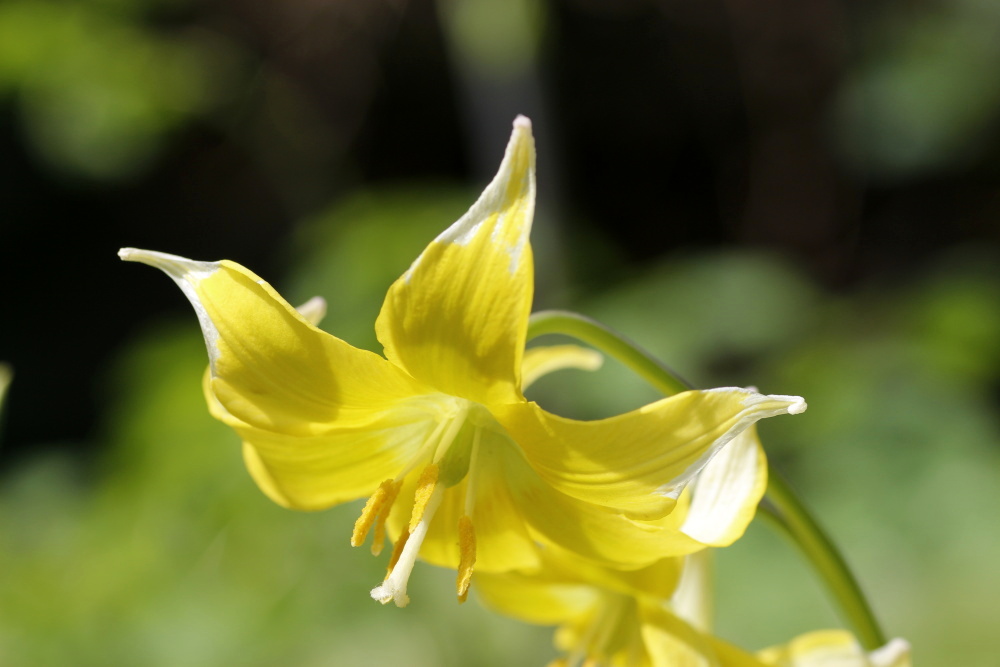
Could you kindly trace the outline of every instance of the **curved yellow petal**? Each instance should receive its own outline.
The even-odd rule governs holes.
[[[769,648],[759,652],[758,657],[766,664],[773,667],[826,667],[834,665],[838,667],[910,667],[911,663],[909,644],[901,639],[893,639],[883,647],[869,654],[859,644],[852,634],[845,630],[822,630],[801,635],[783,646]]]
[[[572,369],[594,371],[599,369],[603,363],[603,354],[593,349],[571,344],[565,345],[531,347],[525,351],[522,363],[522,389],[525,390],[538,379],[543,376],[559,370]]]
[[[737,436],[717,453],[700,472],[692,483],[691,501],[680,530],[702,544],[715,547],[728,546],[742,536],[755,514],[756,509],[766,490],[767,484],[767,466],[766,457],[756,432],[756,425],[752,425]]]
[[[198,262],[168,254],[125,248],[119,254],[125,260],[142,262],[164,270],[181,288],[196,310],[206,342],[212,375],[211,390],[230,417],[256,428],[289,435],[316,436],[344,423],[365,421],[403,399],[430,391],[378,355],[355,348],[313,326],[264,281],[240,265],[228,261]]]
[[[570,496],[600,506],[623,511],[636,518],[655,519],[671,512],[683,488],[726,444],[759,419],[780,414],[802,412],[806,407],[800,397],[762,395],[746,389],[727,388],[681,393],[619,416],[597,421],[583,422],[563,418],[547,413],[534,403],[522,403],[490,408],[493,414],[522,449],[531,466],[552,487]]]
[[[506,477],[519,513],[531,528],[534,536],[540,542],[556,545],[594,563],[611,568],[634,569],[647,566],[665,557],[685,554],[691,551],[692,540],[679,531],[679,523],[669,515],[657,521],[644,521],[632,519],[619,511],[583,501],[558,491],[535,474],[523,458],[510,456],[494,473]]]
[[[530,121],[518,116],[498,174],[466,214],[436,238],[388,292],[376,324],[376,332],[389,360],[439,391],[485,404],[509,402],[518,399],[522,357],[533,290],[533,263],[528,239],[534,210],[535,184],[535,154]]]

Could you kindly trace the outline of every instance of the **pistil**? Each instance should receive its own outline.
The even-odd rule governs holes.
[[[390,566],[390,572],[382,584],[371,591],[372,598],[384,604],[393,601],[397,607],[404,607],[410,602],[406,592],[408,580],[413,568],[422,543],[426,536],[431,521],[443,497],[444,488],[436,483],[437,467],[430,464],[422,474],[420,482],[428,482],[424,484],[418,483],[417,497],[410,522],[411,530],[404,531],[397,543]],[[426,492],[426,500],[421,502],[421,491]],[[398,548],[402,544],[401,552]],[[433,472],[428,471],[433,467]]]

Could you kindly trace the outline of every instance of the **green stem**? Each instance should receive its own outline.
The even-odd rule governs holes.
[[[873,650],[884,645],[886,640],[869,604],[843,556],[810,513],[794,490],[770,464],[766,500],[762,507],[786,533],[811,563],[826,584],[828,590],[838,604],[842,614],[852,625],[859,641],[866,650]]]
[[[594,320],[569,311],[541,311],[530,315],[527,338],[531,339],[546,334],[560,334],[569,336],[590,344],[613,358],[621,362],[667,396],[690,390],[692,386],[656,358],[622,335]]]
[[[857,581],[841,554],[793,490],[776,470],[769,465],[767,494],[762,509],[782,528],[808,559],[824,582],[839,607],[842,616],[854,629],[859,641],[869,651],[885,644],[885,638]],[[546,334],[563,334],[588,343],[621,362],[667,396],[694,388],[657,359],[621,334],[589,318],[567,311],[542,311],[533,314],[529,321],[527,340]]]

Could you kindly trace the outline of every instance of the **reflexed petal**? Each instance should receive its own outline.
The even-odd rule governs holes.
[[[439,391],[485,404],[518,401],[522,358],[533,289],[533,264],[528,240],[534,209],[535,185],[534,167],[535,157],[530,121],[521,116],[514,122],[514,129],[498,174],[467,213],[434,240],[404,275],[391,286],[375,326],[387,358]]]
[[[547,413],[532,402],[491,408],[494,415],[524,452],[531,465],[545,481],[566,494],[605,507],[619,509],[636,518],[653,519],[670,512],[684,487],[724,445],[759,419],[780,414],[800,412],[806,408],[802,398],[786,396],[765,396],[745,389],[730,388],[685,392],[659,401],[629,413],[598,421],[584,422],[566,419]]]
[[[314,436],[329,430],[332,424],[363,423],[402,399],[429,391],[379,356],[356,348],[314,327],[266,283],[246,269],[232,262],[196,262],[172,255],[125,248],[119,253],[123,259],[143,262],[164,270],[184,291],[197,312],[206,341],[212,373],[211,391],[231,417],[257,428],[293,435]]]
[[[533,347],[525,351],[522,366],[522,389],[525,390],[538,379],[543,376],[556,371],[566,369],[575,369],[593,371],[599,369],[603,363],[603,356],[598,351],[581,346],[569,344],[565,345]]]
[[[885,646],[869,654],[865,652],[851,633],[844,630],[826,630],[808,633],[800,636],[783,646],[769,648],[758,653],[758,657],[768,665],[775,667],[911,667],[910,647],[903,639],[893,639]]]
[[[767,484],[767,468],[766,457],[756,432],[756,424],[744,431],[718,452],[697,476],[692,484],[691,502],[681,529],[686,534],[704,545],[717,547],[730,545],[742,536],[755,514],[756,508],[765,492]]]

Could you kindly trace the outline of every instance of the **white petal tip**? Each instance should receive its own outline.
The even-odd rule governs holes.
[[[796,396],[797,400],[789,405],[787,409],[787,413],[792,415],[801,413],[805,412],[807,408],[807,404],[805,400]]]
[[[515,119],[512,126],[516,129],[524,129],[530,132],[532,128],[532,124],[530,119],[526,116],[519,114]]]
[[[137,249],[128,247],[130,248],[122,248],[118,251],[118,255],[121,260],[126,261],[136,261],[132,258],[137,251]]]

